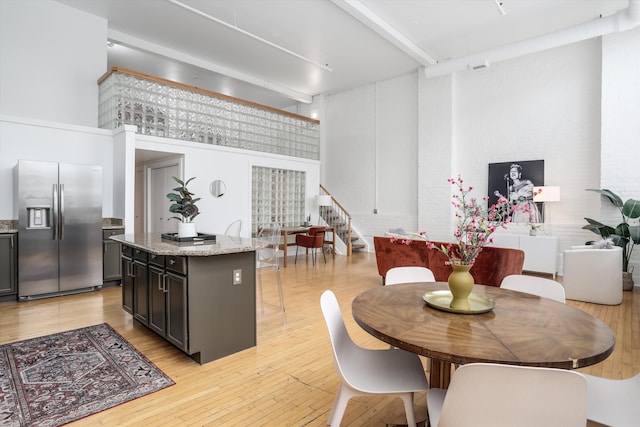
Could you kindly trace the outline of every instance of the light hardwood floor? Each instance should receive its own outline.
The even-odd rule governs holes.
[[[0,343],[6,343],[104,322],[112,326],[176,382],[174,386],[73,423],[73,426],[113,425],[152,426],[324,426],[339,384],[333,367],[328,336],[319,306],[320,295],[326,289],[332,289],[338,297],[349,332],[358,344],[371,348],[389,348],[385,344],[370,336],[356,325],[350,313],[350,303],[360,292],[380,285],[374,254],[361,253],[349,258],[344,256],[328,257],[326,266],[321,260],[314,266],[302,256],[295,265],[292,257],[287,268],[281,270],[288,322],[283,326],[281,315],[267,307],[264,315],[258,318],[258,346],[201,366],[136,322],[122,310],[120,287],[110,287],[97,292],[18,303],[10,302],[0,303]],[[580,371],[614,379],[626,378],[640,372],[640,288],[626,293],[621,306],[606,306],[568,301],[572,305],[597,316],[611,327],[617,339],[615,352],[603,362]],[[403,411],[400,401],[388,398],[355,398],[349,402],[342,425],[361,426],[382,426],[401,420]],[[274,272],[263,272],[266,300],[277,303]],[[422,394],[415,399],[419,417],[424,412],[425,398]]]

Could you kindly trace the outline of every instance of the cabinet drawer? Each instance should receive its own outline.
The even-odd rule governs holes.
[[[165,265],[165,256],[163,255],[149,254],[148,257],[148,262],[150,265],[154,265],[161,268],[162,269],[164,269]]]
[[[133,257],[136,261],[137,260],[147,263],[147,259],[148,253],[140,249],[134,248],[133,251]]]
[[[122,255],[127,257],[131,259],[133,258],[133,249],[131,246],[123,245],[122,246]]]
[[[111,236],[122,234],[124,233],[124,230],[122,229],[110,229],[106,230],[102,230],[103,235],[103,239],[106,240]]]
[[[186,275],[187,273],[187,258],[179,256],[168,255],[166,258],[166,269],[174,272],[179,274]]]

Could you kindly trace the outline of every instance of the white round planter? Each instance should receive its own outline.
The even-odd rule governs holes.
[[[186,237],[193,237],[197,236],[196,227],[195,228],[195,223],[187,223],[181,222],[179,223],[178,224],[178,236],[179,238]]]

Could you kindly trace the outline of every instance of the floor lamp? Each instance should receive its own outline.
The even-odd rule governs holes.
[[[534,194],[533,199],[534,202],[541,202],[543,205],[543,228],[547,220],[551,215],[547,216],[546,208],[546,204],[550,202],[556,202],[560,201],[560,186],[540,186],[538,187],[534,187],[533,194]]]
[[[323,207],[331,206],[332,200],[331,196],[329,195],[317,195],[316,198],[316,203],[319,207],[319,217],[318,224],[320,225],[321,223],[323,211]]]

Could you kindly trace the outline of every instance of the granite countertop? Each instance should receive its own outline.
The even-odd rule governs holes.
[[[259,247],[254,239],[245,238],[223,235],[216,235],[216,239],[215,243],[209,244],[206,240],[204,244],[186,244],[163,240],[160,233],[143,233],[139,234],[122,234],[109,237],[111,239],[130,246],[158,255],[199,256],[210,256],[243,252],[249,252],[254,251]]]
[[[17,233],[18,231],[18,221],[16,220],[0,220],[0,233]]]
[[[118,229],[124,229],[124,220],[120,218],[103,218],[102,222],[102,226],[103,230]]]
[[[18,233],[18,220],[0,220],[0,233]],[[103,218],[102,223],[102,229],[124,229],[124,224],[122,219],[116,218]]]

